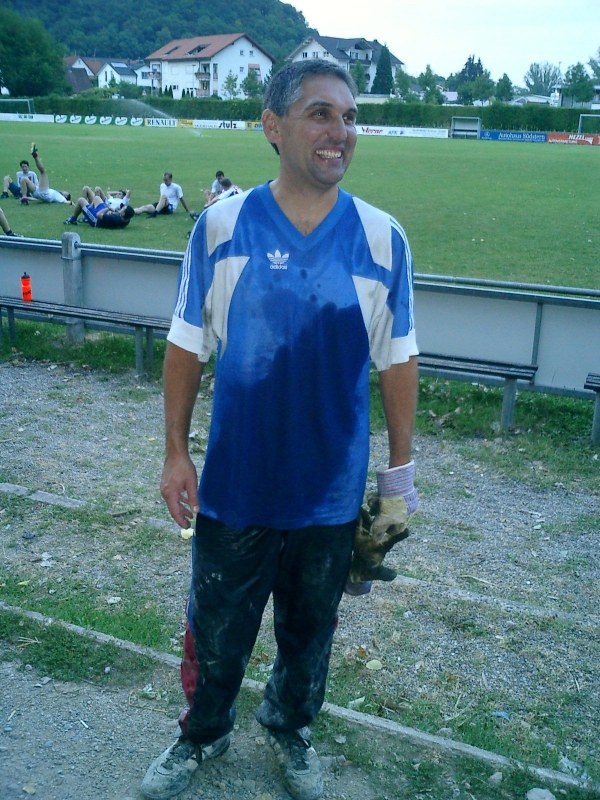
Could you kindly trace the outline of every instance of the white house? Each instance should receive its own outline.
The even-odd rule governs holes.
[[[108,86],[113,82],[117,84],[122,81],[133,84],[137,84],[137,75],[124,61],[106,61],[97,73],[98,85],[100,89]]]
[[[382,46],[377,40],[369,41],[363,38],[341,38],[315,35],[311,35],[292,51],[287,60],[293,62],[317,58],[332,61],[349,71],[354,63],[358,62],[363,67],[367,81],[366,91],[369,91],[375,76]],[[390,52],[391,65],[393,78],[395,79],[397,70],[402,68],[403,62]]]
[[[241,98],[245,96],[240,88],[241,83],[252,70],[260,81],[264,81],[276,60],[245,33],[234,33],[174,40],[146,57],[152,75],[160,75],[160,79],[157,83],[164,91],[171,86],[174,98],[181,98],[182,92],[191,90],[194,96],[201,97],[217,95],[227,99],[229,95],[225,88],[225,81],[230,73],[237,78],[237,90]]]

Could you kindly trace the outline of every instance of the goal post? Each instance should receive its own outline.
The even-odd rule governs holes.
[[[600,134],[600,113],[595,114],[579,114],[578,134],[586,133]]]
[[[30,98],[16,98],[2,97],[0,100],[0,113],[20,113],[35,114],[34,100]]]

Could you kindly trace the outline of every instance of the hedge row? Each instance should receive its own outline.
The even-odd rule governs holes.
[[[418,103],[405,103],[392,100],[382,104],[361,103],[359,109],[359,121],[364,124],[415,127],[450,127],[452,116],[477,116],[481,118],[483,127],[489,130],[510,130],[576,132],[581,110],[534,105],[514,106],[496,103],[486,107],[460,106],[441,106]],[[147,98],[140,101],[50,96],[35,99],[35,106],[38,113],[127,116],[152,116],[154,109],[172,117],[188,119],[259,120],[261,112],[261,100],[223,100],[189,98],[180,100],[162,97]]]

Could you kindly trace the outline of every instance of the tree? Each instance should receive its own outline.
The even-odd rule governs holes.
[[[511,80],[505,72],[502,77],[498,81],[495,88],[495,95],[497,100],[504,102],[508,102],[514,98],[514,87]]]
[[[264,90],[264,84],[259,80],[255,70],[253,69],[249,69],[248,73],[241,83],[240,88],[247,98],[256,98],[263,95]]]
[[[228,99],[232,99],[236,98],[239,94],[238,85],[238,77],[230,70],[224,81],[223,90],[225,94]]]
[[[354,81],[357,87],[358,93],[362,95],[365,91],[367,86],[367,80],[364,69],[358,60],[355,60],[350,70],[350,74]]]
[[[69,91],[62,60],[63,49],[45,30],[38,19],[23,18],[11,11],[0,9],[0,83],[14,96],[42,96],[53,92],[65,93]]]
[[[388,47],[383,45],[380,53],[375,76],[371,89],[371,94],[378,94],[389,95],[392,93],[394,84],[391,63],[390,53]]]
[[[532,63],[524,77],[524,81],[528,90],[531,94],[548,95],[552,92],[553,87],[560,83],[562,77],[560,68],[547,62]]]
[[[474,81],[469,81],[459,85],[457,89],[458,102],[463,105],[472,105],[475,98],[473,89],[474,85]]]
[[[592,72],[593,78],[600,81],[600,47],[599,47],[595,57],[591,57],[588,64]]]
[[[437,84],[438,82],[438,77],[433,72],[429,64],[427,64],[425,72],[422,73],[418,76],[417,81],[424,93],[424,100],[426,103],[442,105],[444,101],[444,97]]]
[[[416,79],[409,75],[399,67],[396,72],[395,87],[404,102],[415,102],[421,100],[410,87],[416,83]]]
[[[475,81],[478,77],[482,75],[484,71],[480,57],[475,63],[475,56],[471,55],[467,60],[462,70],[456,76],[459,84]]]
[[[566,97],[571,96],[574,102],[579,103],[585,103],[591,101],[594,95],[594,88],[593,83],[586,70],[583,64],[579,62],[567,70],[562,88],[562,94]]]
[[[485,70],[472,83],[472,90],[474,99],[484,102],[491,98],[495,90],[495,82],[491,79],[489,71]]]

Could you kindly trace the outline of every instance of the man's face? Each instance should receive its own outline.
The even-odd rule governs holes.
[[[169,175],[165,174],[164,176],[163,174],[163,180],[166,186],[169,186],[172,182],[172,177]]]
[[[301,99],[291,105],[286,116],[278,117],[271,112],[265,112],[267,119],[266,133],[270,142],[277,145],[281,159],[282,175],[287,174],[295,180],[297,186],[326,189],[336,185],[342,178],[352,159],[356,142],[355,124],[357,109],[351,92],[342,80],[333,76],[318,76],[305,79],[302,85],[303,93]]]
[[[29,171],[29,165],[26,163],[22,163],[20,164],[23,174],[26,175]]]

